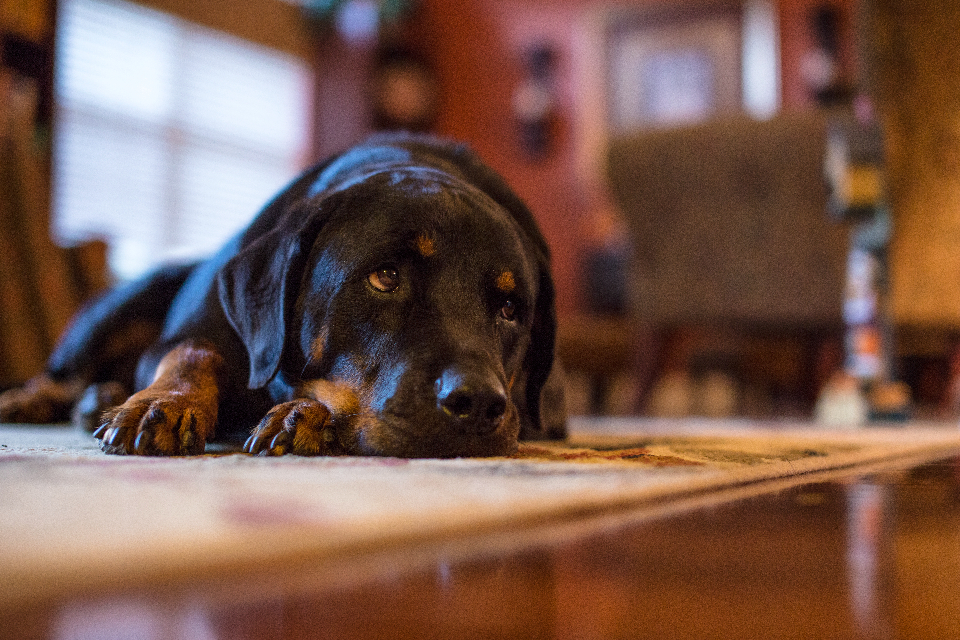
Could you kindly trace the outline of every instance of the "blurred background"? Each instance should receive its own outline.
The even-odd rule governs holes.
[[[956,419],[960,365],[960,133],[960,8],[945,0],[493,0],[0,0],[0,389],[36,375],[70,316],[86,298],[162,263],[205,255],[243,226],[272,195],[304,167],[381,129],[426,130],[468,142],[531,206],[552,246],[560,317],[558,352],[568,373],[567,397],[570,413],[806,419],[854,425],[865,420]]]

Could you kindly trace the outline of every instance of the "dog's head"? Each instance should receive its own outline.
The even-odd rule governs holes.
[[[274,203],[273,219],[248,235],[236,257],[220,272],[219,288],[225,312],[250,353],[250,387],[270,386],[278,399],[287,394],[317,398],[331,408],[340,445],[349,453],[419,457],[498,455],[514,451],[521,427],[527,435],[540,431],[540,395],[552,364],[555,322],[547,249],[528,212],[491,172],[461,150],[422,148],[373,146],[332,163],[300,184],[301,195]]]

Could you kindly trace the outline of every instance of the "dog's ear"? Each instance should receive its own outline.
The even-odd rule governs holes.
[[[217,285],[220,302],[227,319],[244,344],[249,354],[249,388],[260,388],[267,384],[279,369],[285,343],[287,322],[296,302],[300,277],[316,236],[335,206],[323,188],[340,157],[334,156],[306,171],[265,206],[238,240],[237,251],[218,272]]]
[[[565,434],[562,416],[559,424],[545,424],[541,406],[545,387],[554,365],[554,353],[556,333],[555,293],[548,261],[543,256],[541,260],[538,292],[531,331],[531,339],[523,365],[524,374],[515,389],[515,401],[521,412],[521,439],[529,440],[562,438]],[[551,411],[551,415],[563,415],[562,411]],[[563,402],[562,397],[551,400]]]
[[[254,389],[264,387],[278,371],[283,354],[288,323],[297,299],[303,271],[316,238],[335,205],[322,196],[297,198],[292,196],[304,194],[303,186],[298,182],[261,213],[244,236],[239,239],[239,249],[217,273],[217,287],[221,306],[227,319],[245,346],[249,356],[249,387]]]
[[[278,370],[285,340],[285,321],[290,302],[289,280],[293,265],[303,250],[296,238],[286,234],[270,233],[239,251],[219,272],[217,283],[220,302],[227,319],[246,347],[249,357],[249,388],[262,388]]]

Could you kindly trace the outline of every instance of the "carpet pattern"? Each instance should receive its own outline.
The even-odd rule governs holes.
[[[771,491],[781,482],[803,482],[833,471],[938,458],[960,453],[960,431],[956,427],[869,429],[843,432],[736,424],[574,420],[571,441],[561,444],[526,443],[510,458],[439,460],[405,460],[389,458],[262,458],[222,451],[197,457],[176,459],[107,456],[99,451],[91,437],[67,427],[0,426],[0,609],[63,595],[124,588],[148,581],[184,581],[200,575],[235,574],[292,563],[312,563],[321,569],[325,562],[437,543],[558,524],[606,514],[657,510],[693,498],[735,496],[734,490]]]

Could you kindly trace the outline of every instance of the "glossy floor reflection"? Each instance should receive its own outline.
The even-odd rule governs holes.
[[[23,623],[38,637],[71,638],[350,638],[658,638],[960,638],[960,461],[949,460],[904,471],[803,486],[792,490],[572,538],[563,538],[519,552],[461,562],[433,561],[427,570],[398,571],[344,588],[314,591],[304,586],[310,579],[290,576],[284,589],[261,598],[251,597],[250,584],[234,599],[229,582],[204,588],[201,592],[180,592],[68,604]]]

